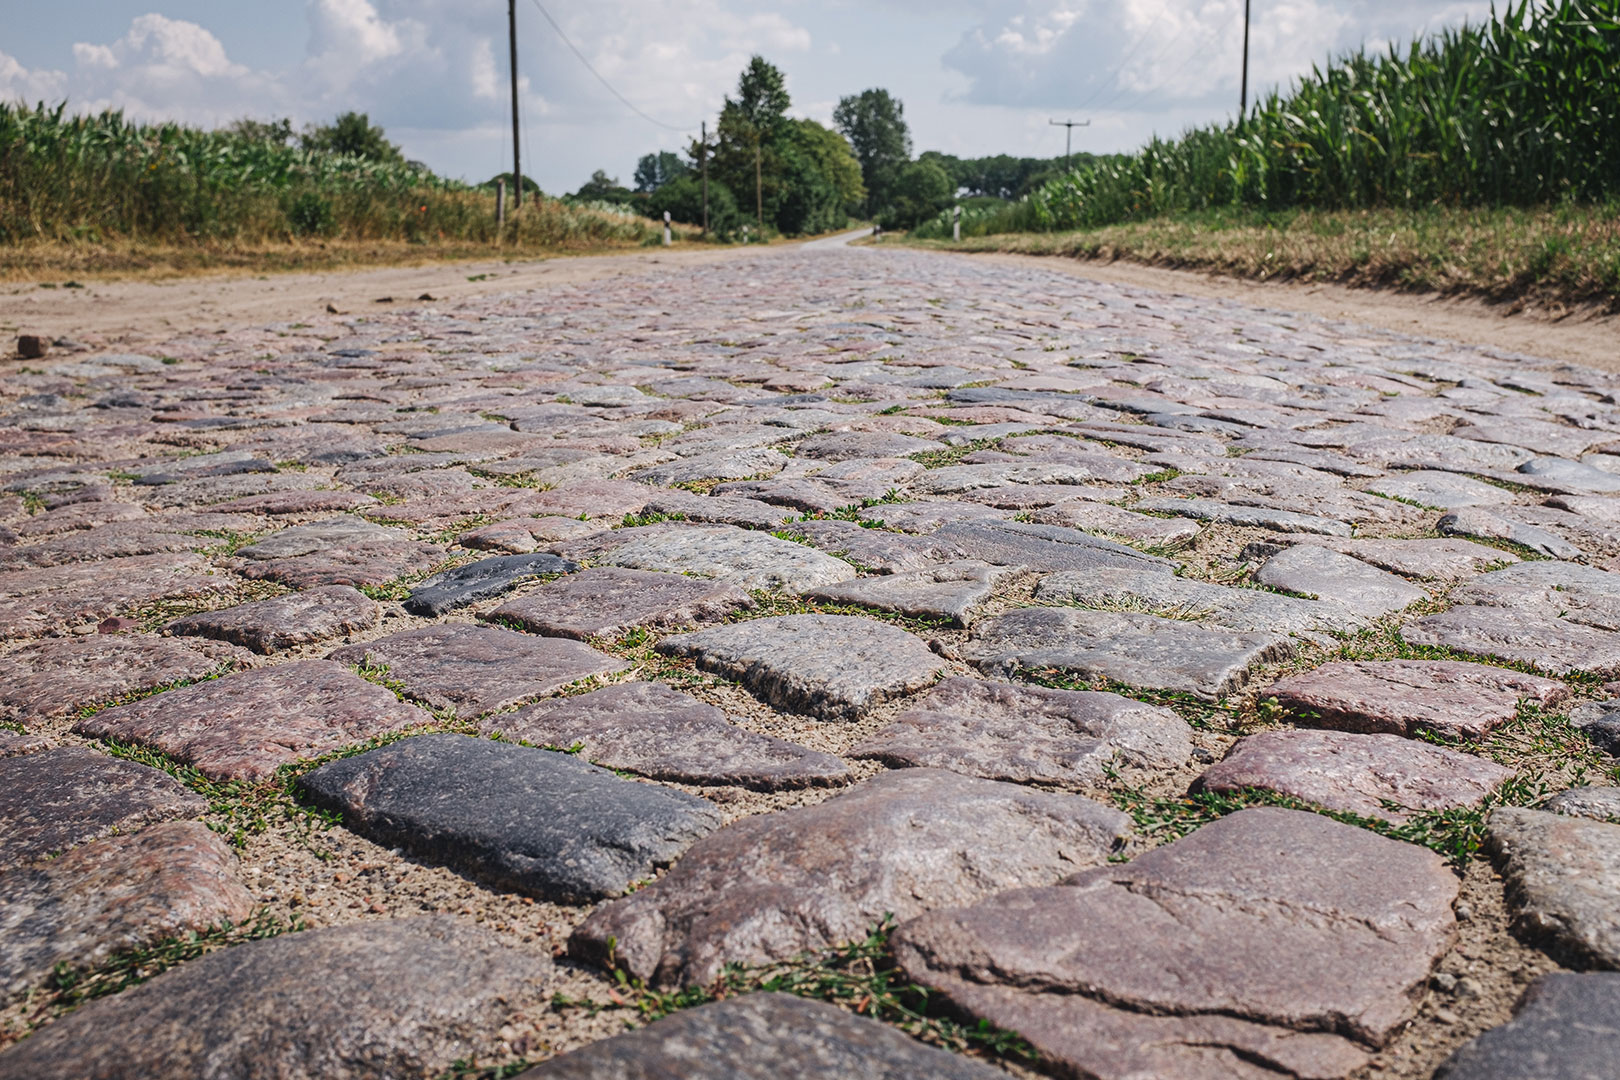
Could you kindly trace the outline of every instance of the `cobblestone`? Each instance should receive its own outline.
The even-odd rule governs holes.
[[[1485,1028],[1503,1030],[1448,1066],[1459,1076],[1558,1050],[1557,1025],[1509,1009],[1531,974],[1615,960],[1611,801],[1620,718],[1620,467],[1615,378],[1575,366],[1293,313],[1099,283],[1040,264],[835,245],[754,249],[578,284],[413,303],[92,343],[57,363],[0,362],[0,877],[0,924],[33,951],[6,984],[38,992],[54,963],[92,967],[117,949],[254,909],[317,929],[216,951],[76,1010],[0,1007],[0,1076],[439,1076],[456,1061],[536,1061],[623,1030],[604,959],[663,984],[706,982],[729,960],[805,965],[798,952],[865,937],[886,911],[913,921],[885,946],[909,975],[1038,1046],[1048,1067],[1101,1077],[1337,1077],[1353,1071],[1418,1080]],[[893,1049],[908,1074],[947,1075],[944,1059],[823,1013],[796,1026],[754,1001],[783,1064]],[[666,1060],[671,1032],[722,1048],[732,1033],[693,1012],[555,1064]],[[236,886],[194,906],[159,852],[177,836],[222,874],[234,849]],[[1256,786],[1399,824],[1397,840],[1300,812],[1249,809]],[[329,794],[348,824],[317,817],[297,785],[345,775]],[[531,832],[555,882],[541,887],[516,868]],[[559,984],[591,1008],[545,1009]],[[462,750],[405,767],[413,746]],[[1487,807],[1489,853],[1468,856]],[[590,776],[590,797],[547,782]],[[591,964],[550,966],[567,944]]]

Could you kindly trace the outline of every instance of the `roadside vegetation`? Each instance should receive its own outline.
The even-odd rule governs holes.
[[[295,137],[288,122],[242,121],[228,129],[206,131],[175,124],[137,124],[115,111],[89,116],[70,115],[64,106],[0,103],[0,277],[27,278],[48,270],[93,272],[170,265],[177,269],[224,265],[308,267],[435,257],[593,250],[655,242],[659,233],[650,220],[619,207],[579,206],[552,199],[532,198],[497,231],[494,190],[439,177],[424,165],[408,161],[365,116],[351,113]]]
[[[1155,139],[1135,154],[1096,159],[1048,180],[1018,200],[965,208],[961,223],[964,244],[975,249],[1035,251],[1224,270],[1259,277],[1292,276],[1566,302],[1596,301],[1612,308],[1620,299],[1620,31],[1620,0],[1522,0],[1495,12],[1487,22],[1440,33],[1378,56],[1361,50],[1316,69],[1285,91],[1270,93],[1230,123],[1191,130],[1175,140]],[[942,211],[912,231],[913,239],[950,238],[951,214]]]

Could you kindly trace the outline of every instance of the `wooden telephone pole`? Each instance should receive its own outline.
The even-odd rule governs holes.
[[[701,125],[700,146],[699,152],[702,183],[702,224],[703,234],[706,238],[709,230],[709,200],[706,119]]]
[[[1240,101],[1239,124],[1243,123],[1246,116],[1249,61],[1250,35],[1250,0],[1245,0],[1245,13]]]
[[[519,89],[517,63],[515,0],[509,0],[509,49],[511,85],[513,144],[513,206],[515,210],[521,206],[522,196],[522,178],[520,160],[519,125]]]
[[[1049,124],[1053,126],[1062,126],[1066,127],[1065,160],[1071,156],[1071,148],[1072,128],[1077,127],[1085,127],[1090,125],[1090,120],[1077,122],[1070,120],[1058,121],[1050,118]]]

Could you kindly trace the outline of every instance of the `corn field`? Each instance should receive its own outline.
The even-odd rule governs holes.
[[[497,239],[493,193],[444,178],[413,164],[384,164],[354,156],[317,152],[219,131],[204,131],[175,124],[136,124],[114,111],[94,116],[70,116],[63,106],[0,103],[0,245],[39,242],[137,242],[167,245],[203,243],[257,244],[315,238],[368,241],[399,240],[422,243],[449,240],[493,243]],[[606,214],[541,198],[526,200],[523,212],[510,217],[504,240],[518,244],[553,247],[584,246],[613,241],[641,242],[654,235],[653,225],[640,218]]]
[[[1596,204],[1620,201],[1620,0],[1525,0],[1509,4],[1484,24],[1449,30],[1377,56],[1358,51],[1311,72],[1285,93],[1271,92],[1234,123],[1192,130],[1172,142],[1156,139],[1135,154],[1106,159],[1053,180],[1021,202],[964,221],[963,235],[1095,227],[1176,212],[1232,207],[1266,210],[1446,206],[1526,206],[1568,201]],[[949,236],[947,217],[918,229],[919,236]]]

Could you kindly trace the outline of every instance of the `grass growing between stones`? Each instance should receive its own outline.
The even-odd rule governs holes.
[[[1427,847],[1448,859],[1459,872],[1482,849],[1488,816],[1497,805],[1532,805],[1548,792],[1545,784],[1514,778],[1487,799],[1479,808],[1415,812],[1405,822],[1395,823],[1327,809],[1293,797],[1262,789],[1246,789],[1234,792],[1198,792],[1175,797],[1154,796],[1136,789],[1116,790],[1109,795],[1114,804],[1132,817],[1138,835],[1150,848],[1182,838],[1202,826],[1240,810],[1260,806],[1272,806],[1315,813],[1401,841]]]
[[[235,847],[244,849],[250,837],[267,833],[277,822],[287,824],[299,841],[319,857],[325,851],[316,844],[314,834],[340,822],[336,815],[300,804],[291,794],[293,778],[327,759],[281,767],[271,781],[215,781],[194,768],[150,748],[105,737],[97,744],[110,755],[162,770],[210,802],[202,822],[225,838]],[[367,745],[329,756],[336,757],[372,748]]]
[[[897,923],[892,915],[886,915],[861,940],[802,954],[790,961],[757,966],[729,965],[713,984],[666,991],[650,989],[616,969],[617,987],[606,1002],[557,996],[552,1002],[555,1010],[583,1009],[593,1013],[609,1010],[635,1011],[636,1017],[629,1023],[655,1021],[683,1009],[756,992],[779,992],[827,1002],[887,1023],[922,1041],[954,1052],[1033,1063],[1037,1058],[1033,1047],[1017,1034],[990,1026],[988,1022],[964,1023],[948,1014],[926,988],[908,981],[895,967],[888,941]],[[493,1074],[451,1074],[459,1080]]]
[[[251,941],[262,940],[305,929],[301,919],[285,921],[262,909],[248,921],[238,924],[227,921],[200,931],[193,931],[136,948],[115,953],[104,962],[88,968],[76,968],[65,962],[56,964],[41,1011],[56,1015],[89,1000],[115,993],[145,981],[179,964],[219,949]]]
[[[936,469],[961,464],[964,457],[981,450],[1000,450],[1003,438],[975,439],[974,440],[939,450],[922,451],[908,456],[910,460],[920,463],[927,469]]]

